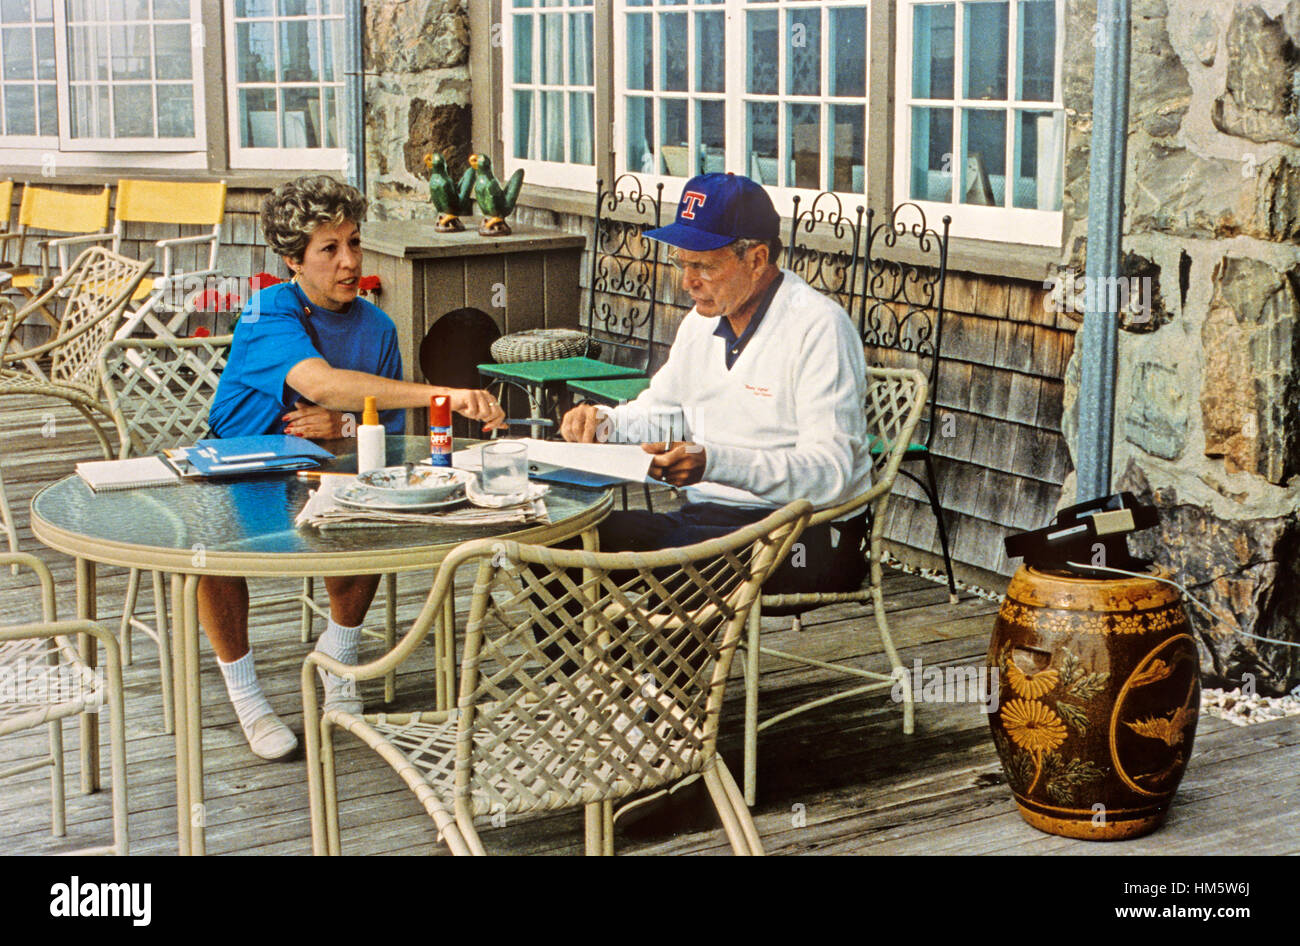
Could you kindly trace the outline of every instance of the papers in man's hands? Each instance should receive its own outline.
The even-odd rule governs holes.
[[[76,472],[94,492],[121,490],[175,484],[180,478],[162,459],[152,456],[122,460],[93,461],[76,464]]]
[[[334,500],[334,492],[356,482],[355,476],[348,474],[323,474],[320,478],[320,486],[310,494],[310,498],[295,520],[295,526],[310,526],[323,530],[334,528],[372,526],[384,524],[471,526],[522,524],[550,521],[544,498],[546,487],[534,487],[527,501],[506,507],[486,508],[471,504],[439,512],[410,512],[387,509],[362,509],[344,506]]]
[[[636,444],[584,444],[559,441],[547,441],[531,438],[517,438],[526,445],[529,465],[545,464],[614,477],[633,482],[640,482],[646,479],[652,457]],[[452,465],[464,469],[481,469],[481,446],[455,453]]]

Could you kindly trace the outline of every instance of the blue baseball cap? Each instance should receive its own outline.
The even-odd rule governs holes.
[[[708,251],[721,248],[739,239],[773,240],[779,237],[780,219],[769,196],[761,186],[749,178],[731,173],[711,173],[691,178],[684,187],[674,223],[657,229],[646,231],[644,236],[690,251]]]

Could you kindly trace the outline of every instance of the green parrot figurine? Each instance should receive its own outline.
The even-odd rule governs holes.
[[[439,232],[462,232],[465,228],[458,218],[462,215],[472,215],[474,206],[473,193],[475,178],[474,167],[467,167],[458,184],[453,183],[443,154],[426,154],[423,161],[430,172],[428,180],[430,199],[440,214],[434,229]]]
[[[475,172],[474,196],[485,218],[478,231],[482,236],[495,236],[508,235],[513,231],[503,219],[513,211],[524,179],[524,169],[517,169],[503,189],[493,172],[490,158],[483,154],[472,154],[468,162]]]

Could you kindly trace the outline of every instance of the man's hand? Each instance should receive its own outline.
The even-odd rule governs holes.
[[[560,433],[565,441],[581,443],[596,443],[598,429],[602,421],[595,404],[582,403],[567,411],[561,422]]]
[[[651,461],[650,476],[677,487],[689,485],[701,481],[703,477],[707,461],[705,448],[699,444],[688,442],[661,443],[645,443],[641,446],[645,451],[654,455]]]
[[[281,417],[285,424],[284,433],[309,439],[325,440],[341,438],[347,436],[356,436],[356,426],[355,421],[346,424],[348,429],[345,434],[345,419],[350,415],[300,400],[295,403],[295,409]]]
[[[451,389],[450,394],[452,410],[470,419],[484,422],[483,430],[487,432],[504,426],[505,413],[497,399],[485,390],[473,389]]]

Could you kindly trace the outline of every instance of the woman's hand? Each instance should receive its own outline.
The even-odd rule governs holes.
[[[347,436],[356,436],[356,422],[353,415],[332,410],[300,400],[295,405],[295,410],[283,415],[282,419],[285,423],[285,434],[320,440],[337,439]]]
[[[488,391],[477,389],[451,389],[450,394],[452,410],[470,419],[484,422],[484,432],[490,431],[504,426],[505,413],[498,401]]]

